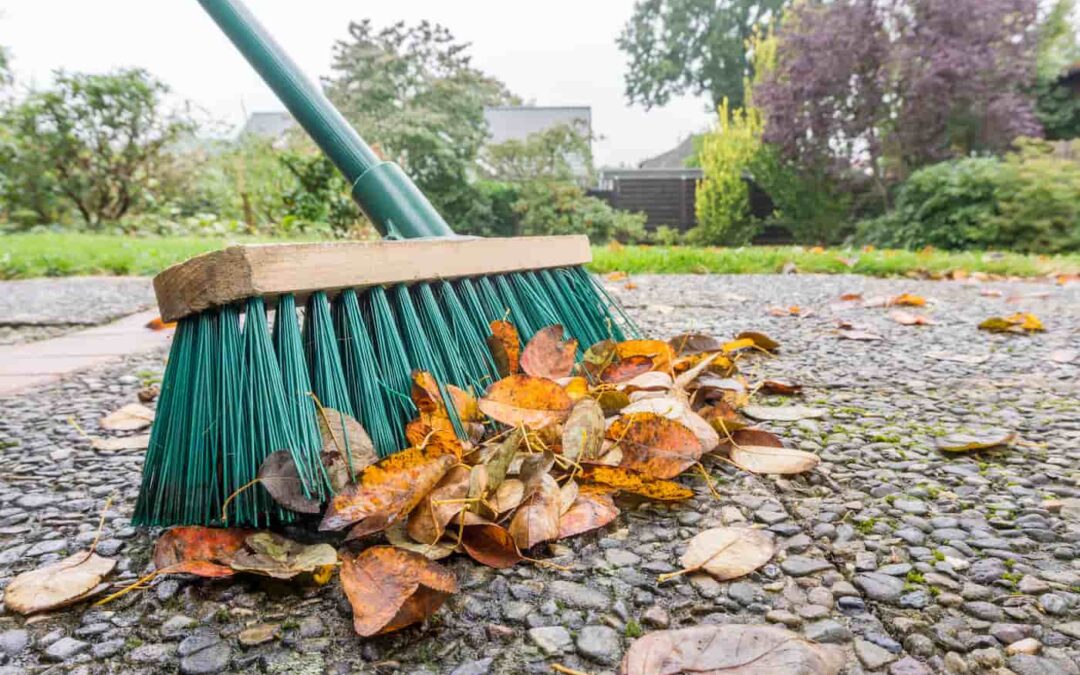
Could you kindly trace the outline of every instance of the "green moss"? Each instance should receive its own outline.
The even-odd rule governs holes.
[[[925,579],[924,575],[920,572],[913,569],[908,571],[906,575],[906,579],[909,583],[916,584],[925,584]]]
[[[625,636],[628,638],[635,638],[639,637],[643,634],[643,630],[639,623],[635,619],[631,618],[626,624],[625,629]]]

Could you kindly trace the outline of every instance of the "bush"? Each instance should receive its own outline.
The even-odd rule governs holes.
[[[644,242],[647,238],[644,214],[616,210],[600,199],[586,195],[578,186],[568,183],[548,183],[539,182],[523,185],[520,190],[520,196],[513,208],[517,224],[514,234],[525,235],[547,235],[586,234],[594,244],[612,240],[627,243]]]
[[[703,137],[698,158],[704,175],[696,190],[695,207],[698,225],[688,232],[688,237],[694,244],[735,246],[746,244],[761,230],[761,222],[750,213],[749,191],[744,176],[750,164],[762,149],[761,137],[762,125],[760,113],[756,108],[730,110],[726,99],[719,105],[717,126]]]
[[[882,217],[860,223],[856,237],[862,243],[885,247],[917,248],[927,246],[945,249],[1008,249],[1023,252],[1051,253],[1078,250],[1080,242],[1080,142],[1073,142],[1071,153],[1066,149],[1056,152],[1053,145],[1042,141],[1024,140],[1005,158],[971,158],[940,163],[915,172],[900,189],[894,211]]]

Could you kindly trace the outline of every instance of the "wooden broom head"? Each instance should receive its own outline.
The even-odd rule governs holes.
[[[298,243],[239,245],[200,255],[166,269],[153,278],[161,319],[171,322],[202,311],[254,297],[272,297],[292,292],[300,299],[315,291],[335,292],[341,289],[477,276],[582,265],[592,261],[588,238],[582,235],[502,238],[446,238],[391,241]]]

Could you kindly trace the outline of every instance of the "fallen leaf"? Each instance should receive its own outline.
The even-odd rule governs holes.
[[[781,475],[802,473],[811,470],[820,463],[820,457],[812,453],[781,447],[743,445],[729,448],[729,459],[740,468],[753,474],[772,474]]]
[[[776,673],[787,675],[837,675],[846,663],[843,648],[836,645],[823,645],[805,639],[789,630],[767,625],[726,624],[722,625],[703,625],[681,629],[652,632],[636,640],[627,651],[620,666],[619,675],[674,675],[678,673],[699,673],[703,675],[768,675]]]
[[[497,514],[505,513],[519,506],[523,500],[525,495],[525,487],[523,482],[515,478],[510,479],[506,479],[498,488],[488,501],[491,506],[493,511]]]
[[[321,512],[321,501],[307,495],[293,458],[287,450],[279,450],[267,456],[260,467],[258,473],[259,482],[277,503],[292,511],[312,514]]]
[[[784,381],[774,380],[764,380],[761,384],[761,390],[767,394],[784,395],[797,395],[801,393],[802,389],[802,385],[792,383]]]
[[[543,472],[537,489],[524,501],[514,514],[508,530],[519,550],[527,550],[539,543],[556,539],[559,535],[560,503],[560,489],[554,478]]]
[[[726,439],[727,435],[751,425],[751,421],[741,416],[732,406],[721,400],[700,409],[696,412],[717,431],[721,444]]]
[[[148,322],[144,327],[157,331],[173,329],[177,326],[176,322],[164,322],[161,317],[155,317]]]
[[[471,526],[464,528],[461,541],[461,546],[472,559],[480,563],[494,568],[501,569],[512,567],[523,559],[518,551],[511,534],[503,527],[493,524]]]
[[[766,406],[753,405],[743,407],[740,412],[747,416],[760,421],[769,421],[790,422],[808,419],[824,417],[828,411],[824,409],[807,407],[802,405],[788,406]]]
[[[681,400],[669,397],[664,397],[636,401],[622,410],[622,415],[631,415],[637,413],[653,413],[679,423],[691,431],[697,438],[701,446],[703,453],[711,451],[720,441],[718,431],[708,422]]]
[[[160,386],[156,384],[152,384],[141,389],[137,393],[137,397],[141,403],[149,403],[157,399],[160,393]]]
[[[482,419],[476,399],[469,393],[453,385],[445,385],[441,388],[433,376],[428,371],[416,370],[412,374],[411,398],[421,413],[441,418],[450,418],[443,394],[444,390],[449,396],[453,407],[459,419],[464,422],[478,421]]]
[[[1018,435],[1013,432],[994,429],[973,433],[954,433],[938,439],[936,444],[941,451],[954,453],[974,451],[1013,445],[1018,439]]]
[[[838,336],[841,339],[860,341],[879,341],[885,339],[880,335],[869,331],[857,330],[841,330]]]
[[[888,300],[887,305],[893,305],[917,307],[926,306],[926,300],[920,296],[907,293],[904,293],[893,297]]]
[[[99,426],[104,429],[115,431],[133,431],[143,429],[150,426],[153,422],[155,417],[154,411],[144,405],[133,403],[124,406],[99,420]]]
[[[611,363],[600,372],[599,379],[606,383],[621,383],[653,370],[654,365],[651,357],[640,355],[636,355]]]
[[[412,539],[421,543],[434,544],[441,538],[447,525],[465,506],[464,499],[468,496],[471,471],[469,467],[459,465],[451,468],[431,491],[423,497],[417,507],[412,510],[408,517],[407,532]]]
[[[744,331],[735,336],[738,340],[748,339],[752,341],[754,345],[768,352],[774,352],[779,349],[780,343],[774,340],[767,335],[757,331]]]
[[[622,466],[656,478],[666,479],[675,477],[697,462],[703,453],[703,446],[697,436],[685,425],[653,412],[640,412],[619,417],[607,428],[606,437],[614,441],[623,452]],[[717,433],[709,427],[712,433]]]
[[[562,379],[558,382],[564,389],[570,398],[575,402],[587,396],[589,391],[588,381],[584,377],[576,376]]]
[[[680,501],[694,497],[693,491],[673,481],[653,478],[627,468],[616,466],[586,465],[579,476],[581,480],[609,488],[634,494],[658,501]]]
[[[155,570],[167,570],[174,573],[186,573],[206,577],[228,577],[234,574],[231,563],[237,552],[243,549],[246,538],[253,534],[252,530],[236,528],[213,528],[197,526],[181,526],[171,528],[159,537],[155,545],[153,559]]]
[[[562,432],[562,455],[575,462],[589,461],[598,457],[604,440],[605,422],[602,408],[594,399],[584,398],[576,403],[565,423]]]
[[[457,591],[457,585],[453,575],[449,570],[417,553],[388,546],[376,546],[367,549],[354,557],[343,554],[340,575],[342,586],[353,609],[354,629],[358,635],[366,637],[391,632],[426,619],[441,607],[447,597]]]
[[[520,357],[520,367],[525,374],[535,377],[542,377],[554,380],[568,376],[573,368],[578,344],[576,339],[564,340],[564,328],[560,325],[552,325],[539,330],[529,341]]]
[[[617,413],[631,403],[629,396],[626,392],[615,390],[606,390],[597,394],[596,400],[600,405],[605,415],[609,415]]]
[[[993,289],[980,289],[980,295],[984,297],[1002,297],[1003,294],[1001,290]]]
[[[902,310],[893,310],[889,312],[889,317],[894,321],[902,325],[931,325],[936,323],[923,315],[918,315]]]
[[[322,461],[335,492],[340,492],[353,482],[354,478],[367,467],[377,462],[378,457],[373,444],[365,429],[355,418],[331,408],[321,408],[316,416],[322,440]]]
[[[721,443],[721,449],[727,449],[733,445],[746,446],[783,447],[783,442],[773,433],[759,429],[740,429],[731,433],[730,441],[726,436]]]
[[[610,493],[591,486],[586,486],[579,489],[578,494],[568,510],[563,513],[559,521],[559,539],[570,537],[602,527],[610,523],[619,515],[620,511],[615,505]]]
[[[719,341],[712,337],[707,335],[695,333],[684,333],[676,336],[670,339],[668,343],[678,356],[684,356],[710,352],[715,352],[720,351],[722,345]]]
[[[435,544],[426,544],[415,541],[408,535],[405,522],[399,520],[385,530],[384,534],[387,540],[392,546],[417,553],[431,560],[439,560],[447,557],[454,553],[456,547],[454,543],[439,542]]]
[[[773,316],[799,316],[802,312],[802,307],[795,305],[786,308],[780,307],[775,307],[769,308],[768,313]]]
[[[487,469],[489,490],[493,491],[500,487],[506,478],[507,472],[524,438],[524,432],[519,428],[511,431],[504,440],[497,445],[494,450],[487,458],[485,465]]]
[[[848,292],[844,293],[840,296],[840,301],[852,301],[861,300],[864,294],[857,292]]]
[[[628,394],[643,391],[656,392],[658,391],[662,392],[672,389],[675,384],[672,378],[668,373],[657,371],[651,371],[639,375],[615,386]]]
[[[1007,317],[991,317],[978,325],[979,329],[997,333],[1011,332],[1016,333],[1023,333],[1044,332],[1045,328],[1041,322],[1035,315],[1028,313],[1018,313]]]
[[[4,604],[8,609],[23,615],[56,609],[76,603],[92,595],[104,578],[116,565],[115,559],[105,558],[89,551],[81,551],[64,559],[15,576],[4,589]]]
[[[245,547],[237,552],[229,565],[236,571],[252,573],[279,579],[289,579],[304,573],[314,574],[323,568],[336,566],[337,554],[333,546],[326,544],[304,545],[270,532],[258,532],[248,536],[244,541]]]
[[[990,355],[957,354],[939,351],[930,351],[925,354],[929,357],[941,360],[950,361],[972,365],[976,365],[984,363],[990,359]]]
[[[730,354],[754,347],[756,343],[750,338],[739,338],[722,345],[722,350],[724,354]]]
[[[719,581],[734,579],[750,573],[768,562],[775,553],[775,541],[772,533],[759,529],[727,527],[717,527],[700,532],[691,539],[685,552],[680,559],[683,569],[678,572],[662,575],[661,581],[685,573],[703,570]]]
[[[627,359],[633,356],[646,356],[652,359],[654,369],[667,372],[671,370],[671,365],[674,359],[674,351],[668,343],[657,340],[640,339],[620,342],[616,344],[616,354],[621,359]]]
[[[338,530],[355,523],[347,538],[351,539],[382,530],[410,512],[460,458],[440,445],[429,445],[422,448],[412,447],[390,456],[366,468],[358,477],[357,483],[332,497],[319,527],[320,531]]]
[[[486,340],[499,374],[504,377],[518,373],[520,369],[520,338],[516,329],[512,324],[506,321],[494,321],[489,324],[491,333]]]
[[[574,404],[564,390],[556,383],[551,380],[523,375],[511,375],[492,384],[479,403],[480,410],[496,421],[515,427],[523,425],[529,428],[540,429],[554,423],[563,421],[567,418]]]
[[[108,438],[90,437],[91,447],[96,450],[107,451],[138,450],[149,448],[150,434],[144,434],[132,436]]]
[[[580,365],[581,369],[593,379],[597,379],[605,368],[611,364],[619,360],[615,341],[609,339],[598,342],[591,346],[585,351],[582,361]]]

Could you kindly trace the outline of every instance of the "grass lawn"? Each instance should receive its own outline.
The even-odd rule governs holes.
[[[704,248],[627,246],[594,246],[593,272],[623,271],[631,274],[654,273],[779,273],[789,261],[802,273],[856,273],[877,276],[891,276],[918,273],[940,274],[957,270],[1026,277],[1080,272],[1080,253],[1061,256],[1034,256],[1015,254],[980,253],[917,252],[884,250],[807,249],[798,247]],[[0,234],[0,279],[99,274],[110,275],[153,275],[169,265],[194,255],[231,244],[278,240],[244,237],[186,237],[144,238],[118,235],[56,234]]]

